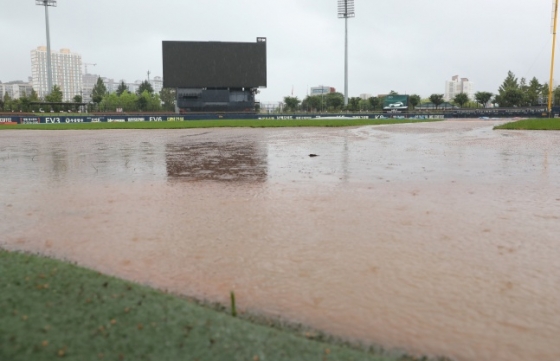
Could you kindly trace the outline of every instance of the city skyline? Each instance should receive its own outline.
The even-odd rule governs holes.
[[[336,18],[336,1],[288,0],[281,4],[267,0],[241,0],[234,3],[216,0],[193,7],[179,1],[169,1],[164,8],[147,1],[137,1],[133,7],[101,0],[92,8],[83,0],[71,2],[62,1],[50,12],[52,49],[69,48],[82,55],[83,63],[97,63],[94,72],[104,77],[118,79],[137,79],[139,74],[161,74],[161,40],[252,41],[259,35],[268,38],[268,88],[262,89],[258,97],[262,101],[275,101],[292,94],[302,99],[312,86],[327,84],[341,90],[344,85],[344,24]],[[349,95],[354,96],[364,93],[385,94],[392,90],[408,94],[416,93],[425,97],[433,93],[444,93],[443,82],[454,74],[464,74],[476,83],[476,90],[495,92],[510,69],[520,78],[536,76],[542,83],[547,82],[550,63],[550,2],[527,3],[519,0],[508,2],[508,7],[479,0],[472,0],[457,9],[457,15],[450,13],[448,3],[441,0],[427,1],[405,1],[398,12],[391,3],[377,4],[356,0],[356,14],[349,31]],[[0,18],[0,30],[6,33],[24,20],[30,20],[28,32],[14,32],[7,40],[9,51],[0,60],[0,81],[26,79],[30,75],[29,50],[45,44],[44,15],[32,2],[18,2],[4,6]],[[172,7],[178,11],[167,11]]]

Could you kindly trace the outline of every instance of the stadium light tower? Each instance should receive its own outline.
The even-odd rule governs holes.
[[[345,18],[345,77],[344,100],[344,105],[347,106],[348,104],[348,18],[355,17],[354,4],[354,0],[338,0],[338,18]]]
[[[558,0],[553,0],[552,20],[551,31],[553,35],[552,50],[552,56],[551,65],[549,86],[548,101],[548,111],[550,117],[552,113],[552,103],[554,95],[553,94],[554,69],[555,52],[556,44],[557,23],[558,11]]]
[[[36,0],[36,5],[44,6],[45,8],[46,25],[47,43],[47,84],[48,88],[47,93],[49,95],[52,90],[53,85],[52,80],[51,51],[50,44],[49,17],[48,16],[48,6],[56,7],[57,3],[57,0]]]

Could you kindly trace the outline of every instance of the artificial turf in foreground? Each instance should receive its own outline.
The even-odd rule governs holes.
[[[0,250],[0,360],[80,360],[174,360],[245,360],[249,361],[282,360],[416,360],[408,356],[383,356],[367,350],[341,344],[321,342],[301,331],[270,327],[247,321],[176,296],[156,291],[147,287],[110,277],[70,264],[42,257]]]
[[[526,119],[518,121],[508,123],[498,126],[494,127],[494,129],[522,130],[560,130],[560,118],[541,118],[539,119]]]
[[[27,124],[4,126],[0,126],[0,130],[85,130],[114,129],[171,129],[194,128],[238,127],[264,128],[273,127],[335,127],[392,124],[413,123],[421,122],[438,121],[442,119],[431,120],[425,119],[420,120],[416,119],[320,119],[292,119],[282,120],[260,119],[242,119],[238,120],[228,119],[187,121],[175,122],[114,122],[55,124]]]

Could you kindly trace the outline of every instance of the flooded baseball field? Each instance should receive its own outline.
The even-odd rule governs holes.
[[[287,319],[354,341],[376,344],[422,354],[450,356],[460,361],[489,360],[560,360],[560,132],[494,131],[497,120],[458,120],[441,122],[347,128],[58,131],[0,131],[0,248],[36,252],[75,262],[102,272],[213,302],[228,303],[229,291],[235,291],[239,310]]]

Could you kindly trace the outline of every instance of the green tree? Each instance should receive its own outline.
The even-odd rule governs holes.
[[[526,96],[527,104],[530,106],[538,106],[540,102],[540,100],[542,96],[542,86],[536,78],[537,77],[533,77],[530,82],[526,92]]]
[[[308,95],[302,102],[300,107],[304,110],[313,112],[320,111],[322,106],[322,101],[321,96],[316,95],[312,96]]]
[[[501,107],[514,107],[519,106],[523,104],[524,95],[521,89],[508,88],[503,93],[499,95],[499,101]]]
[[[39,97],[36,91],[32,88],[29,98],[30,103],[38,103],[39,101]],[[35,111],[39,111],[40,107],[38,104],[31,104],[30,106],[30,110]]]
[[[557,105],[560,104],[560,86],[559,86],[555,88],[553,92],[553,104]]]
[[[14,111],[21,111],[21,103],[19,98],[13,98],[11,101],[11,110]]]
[[[519,105],[522,106],[526,106],[528,105],[528,101],[527,96],[529,86],[528,86],[525,78],[524,77],[520,79],[519,89],[520,89],[522,94],[522,98]]]
[[[371,97],[369,98],[368,99],[368,103],[369,101],[372,110],[376,110],[381,104],[380,98],[376,97]]]
[[[45,100],[49,102],[62,102],[63,100],[63,94],[60,87],[58,85],[54,85],[50,94],[45,97]]]
[[[416,94],[413,94],[409,96],[409,103],[412,107],[414,109],[421,102],[421,98],[420,96]]]
[[[548,103],[549,87],[548,83],[544,83],[542,86],[541,90],[543,103],[547,104]]]
[[[148,101],[147,106],[147,110],[153,112],[157,111],[161,111],[162,107],[162,102],[160,97],[159,94],[150,94],[146,89],[142,95],[140,96],[144,96],[146,97]]]
[[[148,91],[149,94],[153,94],[154,92],[152,85],[146,80],[140,84],[140,85],[137,90],[137,95],[142,95],[144,91]]]
[[[436,109],[437,109],[439,105],[443,104],[444,100],[444,95],[442,94],[433,94],[431,95],[430,95],[429,99],[434,105]]]
[[[101,78],[99,77],[96,84],[92,90],[91,97],[93,102],[99,105],[107,93],[107,89]]]
[[[360,111],[367,111],[371,110],[371,105],[368,99],[361,99],[359,103],[359,107]]]
[[[498,93],[496,97],[497,102],[499,103],[500,107],[509,107],[521,105],[523,101],[523,92],[520,87],[519,82],[514,73],[509,70],[507,76],[498,90]]]
[[[359,106],[361,99],[362,98],[356,97],[350,97],[348,100],[348,105],[347,109],[352,112],[357,111],[359,110]]]
[[[287,96],[285,97],[284,98],[285,110],[290,111],[296,111],[298,107],[301,102],[297,97],[293,97]]]
[[[3,99],[3,108],[5,111],[9,111],[13,110],[12,107],[12,100],[8,92],[5,92]]]
[[[486,105],[492,98],[493,94],[489,92],[480,92],[480,91],[475,93],[475,99],[477,103],[483,105],[481,106],[486,107]]]
[[[147,107],[148,103],[147,97],[139,96],[136,102],[138,110],[143,111],[145,111]]]
[[[75,95],[72,100],[73,100],[72,109],[74,111],[78,111],[78,110],[80,107],[80,105],[76,105],[76,103],[82,103],[83,101],[83,97],[80,95]]]
[[[454,100],[453,98],[454,103],[458,104],[461,108],[467,103],[469,102],[469,98],[467,94],[465,93],[460,93],[456,95],[455,94]]]
[[[112,111],[112,112],[116,111],[116,109],[121,107],[120,104],[120,98],[115,94],[117,93],[107,93],[103,98],[99,105],[99,108],[106,111]]]
[[[163,106],[164,110],[170,111],[174,111],[175,110],[176,98],[176,90],[171,88],[163,88],[160,93],[160,96],[163,103]]]
[[[332,111],[336,111],[341,110],[344,104],[344,95],[338,92],[333,92],[335,93],[329,93],[325,95],[325,100],[327,108],[327,110]]]
[[[138,110],[137,109],[137,101],[138,97],[136,94],[128,92],[124,92],[120,97],[118,97],[120,101],[120,105],[123,109],[125,112]]]
[[[499,94],[500,94],[506,90],[511,88],[518,89],[519,87],[518,79],[516,78],[514,73],[512,71],[508,71],[508,74],[506,78],[502,84],[499,88]]]
[[[125,81],[121,81],[118,88],[117,87],[116,94],[120,97],[126,90],[128,93],[129,89],[128,86],[123,82]]]
[[[54,103],[62,103],[63,99],[63,94],[59,86],[58,85],[54,85],[51,92],[45,97],[45,101],[47,102]],[[56,112],[60,111],[63,107],[59,105],[55,104],[56,105],[51,105],[51,109],[55,111]]]
[[[19,101],[20,109],[25,112],[29,112],[31,109],[30,101],[31,103],[31,101],[29,97],[24,93],[22,94],[24,95],[20,96]]]

